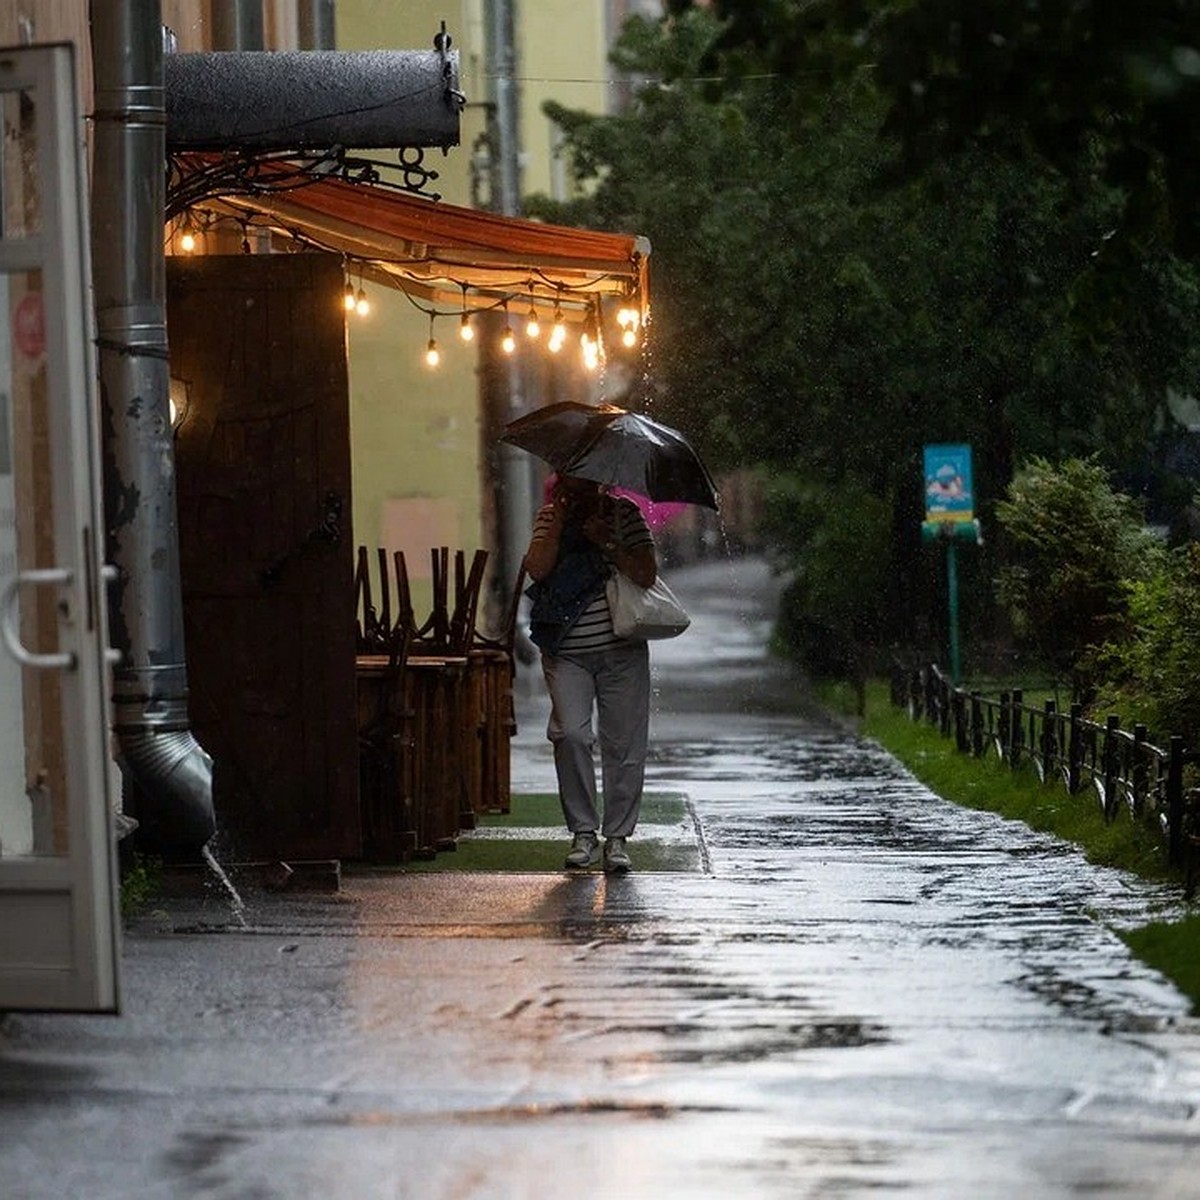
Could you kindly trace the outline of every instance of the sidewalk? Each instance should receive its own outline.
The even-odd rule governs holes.
[[[760,562],[736,560],[671,575],[696,621],[685,637],[653,647],[656,692],[649,788],[687,794],[698,818],[706,869],[678,873],[348,876],[338,896],[248,895],[244,928],[218,895],[150,912],[127,932],[124,1017],[9,1017],[0,1030],[0,1194],[7,1200],[341,1199],[538,1200],[561,1194],[596,1198],[863,1197],[889,1191],[919,1197],[1194,1197],[1200,1141],[1200,1031],[1179,994],[1131,958],[1104,922],[1135,923],[1174,898],[1121,874],[1088,867],[1074,851],[1015,824],[941,803],[880,751],[832,725],[763,649],[776,585]],[[522,674],[513,789],[545,792],[554,784],[537,673]]]

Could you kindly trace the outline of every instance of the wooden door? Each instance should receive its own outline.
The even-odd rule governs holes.
[[[348,388],[340,259],[314,254],[179,257],[168,258],[168,333],[175,409],[177,489],[190,714],[197,737],[214,758],[214,796],[219,844],[228,860],[358,857],[362,851],[358,794]]]

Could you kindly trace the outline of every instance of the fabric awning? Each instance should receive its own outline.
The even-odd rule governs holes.
[[[394,286],[442,310],[495,308],[506,299],[523,310],[532,302],[547,315],[559,304],[565,319],[583,319],[591,310],[594,297],[614,297],[644,316],[648,305],[649,240],[637,236],[600,232],[505,216],[431,200],[375,183],[322,178],[283,190],[224,191],[200,201],[201,206],[347,257],[365,277]]]

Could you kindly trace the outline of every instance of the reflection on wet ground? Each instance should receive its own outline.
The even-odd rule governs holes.
[[[245,895],[244,928],[216,894],[143,915],[127,944],[128,1015],[117,1025],[82,1019],[15,1018],[0,1036],[0,1095],[10,1136],[44,1167],[67,1136],[76,1160],[23,1176],[59,1190],[15,1192],[21,1199],[66,1195],[82,1170],[90,1200],[127,1195],[229,1197],[541,1197],[564,1186],[589,1197],[788,1197],[901,1193],[933,1197],[1193,1196],[1200,1139],[1200,1034],[1180,995],[1130,956],[1112,930],[1176,908],[1178,893],[1087,865],[1075,850],[1013,822],[944,804],[874,746],[831,724],[761,649],[770,594],[761,566],[742,563],[734,592],[719,567],[671,580],[697,619],[687,637],[653,649],[657,695],[649,786],[688,794],[701,826],[708,871],[673,874],[349,876],[339,896]],[[515,789],[544,792],[552,782],[542,693],[535,685],[522,692],[514,764]],[[112,1163],[118,1132],[129,1149]]]

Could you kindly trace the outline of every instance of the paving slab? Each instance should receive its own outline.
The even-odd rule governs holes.
[[[11,1016],[0,1027],[0,1194],[8,1200],[391,1198],[698,1197],[1193,1197],[1200,1193],[1200,1028],[1179,992],[1131,957],[1112,929],[1178,908],[1173,891],[1088,865],[1074,849],[1011,821],[942,803],[881,750],[825,717],[800,681],[764,651],[778,582],[764,562],[744,558],[672,572],[671,582],[695,616],[688,635],[653,647],[655,695],[649,787],[687,795],[705,848],[704,869],[687,872],[344,875],[337,894],[251,891],[239,917],[220,891],[165,898],[130,924],[124,944],[125,1014],[118,1018]],[[521,677],[513,787],[534,792],[553,787],[544,694],[531,668]]]

